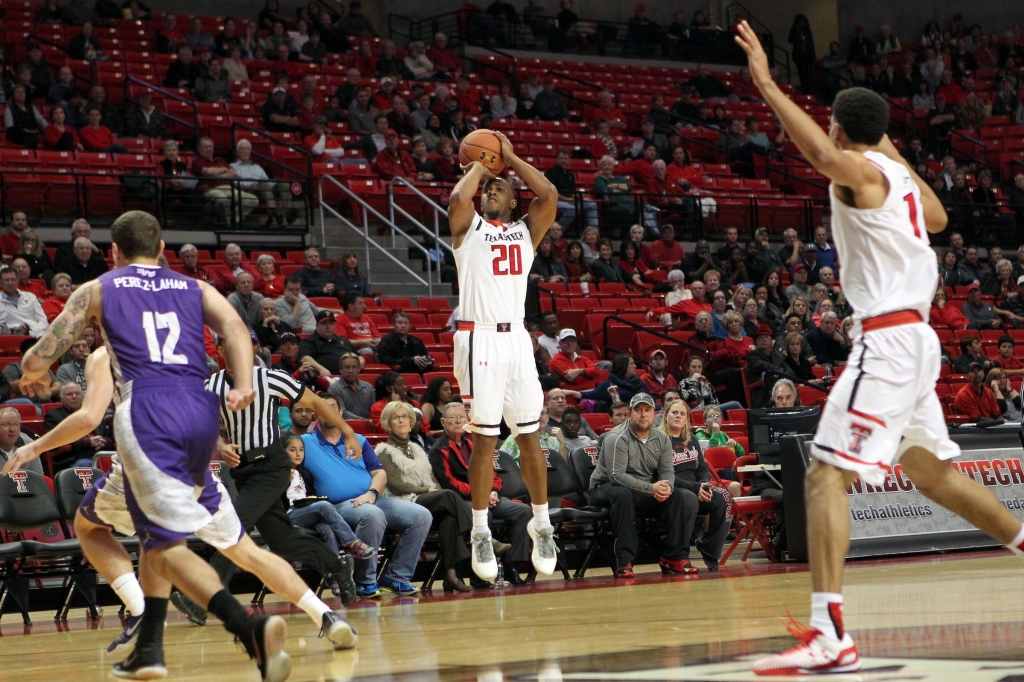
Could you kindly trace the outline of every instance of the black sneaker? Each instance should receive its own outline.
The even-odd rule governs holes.
[[[340,598],[343,606],[347,607],[353,603],[357,598],[356,586],[353,578],[354,564],[354,560],[352,555],[339,555],[339,560],[341,564],[341,569],[327,577],[334,580],[336,585],[332,586],[332,594]]]
[[[170,596],[170,601],[174,606],[178,610],[187,617],[189,621],[198,626],[205,626],[207,623],[207,611],[194,602],[188,597],[179,591],[173,589]]]
[[[291,670],[290,656],[283,650],[287,636],[287,629],[284,619],[278,616],[269,617],[255,614],[248,616],[246,636],[238,638],[251,658],[255,660],[259,668],[263,682],[284,682],[290,676]]]
[[[333,611],[329,611],[323,614],[322,621],[322,626],[319,637],[326,637],[332,644],[334,649],[338,650],[355,648],[358,641],[358,637],[356,632],[341,615]]]
[[[125,660],[114,665],[109,673],[114,677],[133,680],[146,680],[163,679],[168,675],[164,660],[162,647],[141,649],[137,646]]]

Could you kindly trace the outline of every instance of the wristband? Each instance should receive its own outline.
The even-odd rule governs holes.
[[[368,490],[368,492],[373,494],[376,500],[379,498],[379,494],[376,490],[371,487]]]

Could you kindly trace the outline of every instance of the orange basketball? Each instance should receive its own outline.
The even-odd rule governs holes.
[[[501,154],[501,141],[489,129],[479,129],[468,134],[461,142],[459,152],[460,162],[464,165],[479,160],[492,174],[497,175],[506,167]]]

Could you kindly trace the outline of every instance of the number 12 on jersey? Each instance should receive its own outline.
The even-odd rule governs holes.
[[[183,354],[176,354],[174,351],[180,336],[180,326],[176,312],[163,313],[148,311],[144,311],[142,317],[142,325],[145,333],[147,345],[151,361],[157,363],[177,365],[188,365],[188,357]],[[157,333],[157,329],[167,329],[168,332],[161,350]]]
[[[914,230],[915,237],[921,238],[922,234],[919,221],[920,212],[914,197],[913,193],[909,193],[904,196],[904,201],[907,203],[909,212],[909,218]]]
[[[503,244],[497,244],[491,246],[492,253],[498,251],[492,262],[493,270],[493,274],[497,276],[512,275],[519,275],[523,273],[521,247],[517,244],[512,244],[507,246]]]

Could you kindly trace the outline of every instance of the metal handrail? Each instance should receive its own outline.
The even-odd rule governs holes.
[[[615,321],[623,324],[636,330],[649,333],[665,341],[679,345],[700,353],[706,356],[709,361],[711,358],[711,352],[702,347],[671,336],[660,331],[650,329],[639,323],[625,319],[617,315],[608,315],[602,323],[602,331],[605,341],[609,338],[608,333],[608,327],[609,321]],[[606,356],[610,347],[605,342],[604,351]],[[620,352],[628,352],[628,350],[614,349]]]
[[[426,281],[400,260],[370,238],[369,227],[369,214],[371,213],[386,226],[404,237],[423,253],[428,262],[430,257],[429,251],[361,198],[355,193],[332,176],[322,175],[317,182],[321,229],[321,244],[326,245],[326,235],[325,210],[339,220],[343,225],[364,238],[366,269],[366,275],[369,280],[371,272],[370,249],[371,245],[390,259],[416,280],[427,287],[429,297],[433,295],[433,284],[429,274]],[[325,181],[329,181],[336,186],[362,209],[363,224],[361,229],[324,202],[323,187]]]
[[[313,156],[308,150],[276,137],[263,130],[238,121],[232,121],[232,145],[237,144],[236,127],[269,140],[273,144],[283,146],[304,156],[307,161],[307,173],[303,179],[310,180],[313,176]],[[301,173],[292,167],[261,154],[257,154],[254,149],[254,155],[276,166],[302,177]]]
[[[440,221],[439,216],[443,213],[447,215],[446,211],[404,178],[397,176],[388,183],[388,193],[389,213],[392,223],[396,224],[394,212],[398,212],[424,234],[432,237],[435,247],[438,251],[445,250],[454,256],[454,250],[440,239]],[[394,187],[397,183],[408,188],[432,209],[434,218],[434,230],[432,234],[428,228],[396,202],[394,194]],[[441,284],[441,259],[436,260],[436,271],[438,283]],[[431,261],[428,254],[427,264],[428,272],[431,272]]]
[[[191,107],[193,114],[193,120],[192,124],[196,141],[200,137],[199,112],[196,101],[187,99],[156,85],[144,80],[139,79],[133,76],[126,75],[123,82],[124,96],[125,101],[134,101],[130,96],[130,85],[135,84],[153,91],[159,94],[163,97],[184,103]],[[189,125],[187,121],[166,112],[161,112],[163,116],[175,122],[185,125]]]
[[[581,84],[594,89],[599,92],[606,91],[613,95],[616,106],[619,106],[619,93],[605,86],[589,81],[577,78],[564,73],[549,69],[546,73],[558,77],[562,79]]]
[[[26,37],[26,41],[34,41],[47,44],[60,50],[66,54],[70,54],[68,48],[65,46],[43,37],[39,36],[34,33],[29,33]]]

